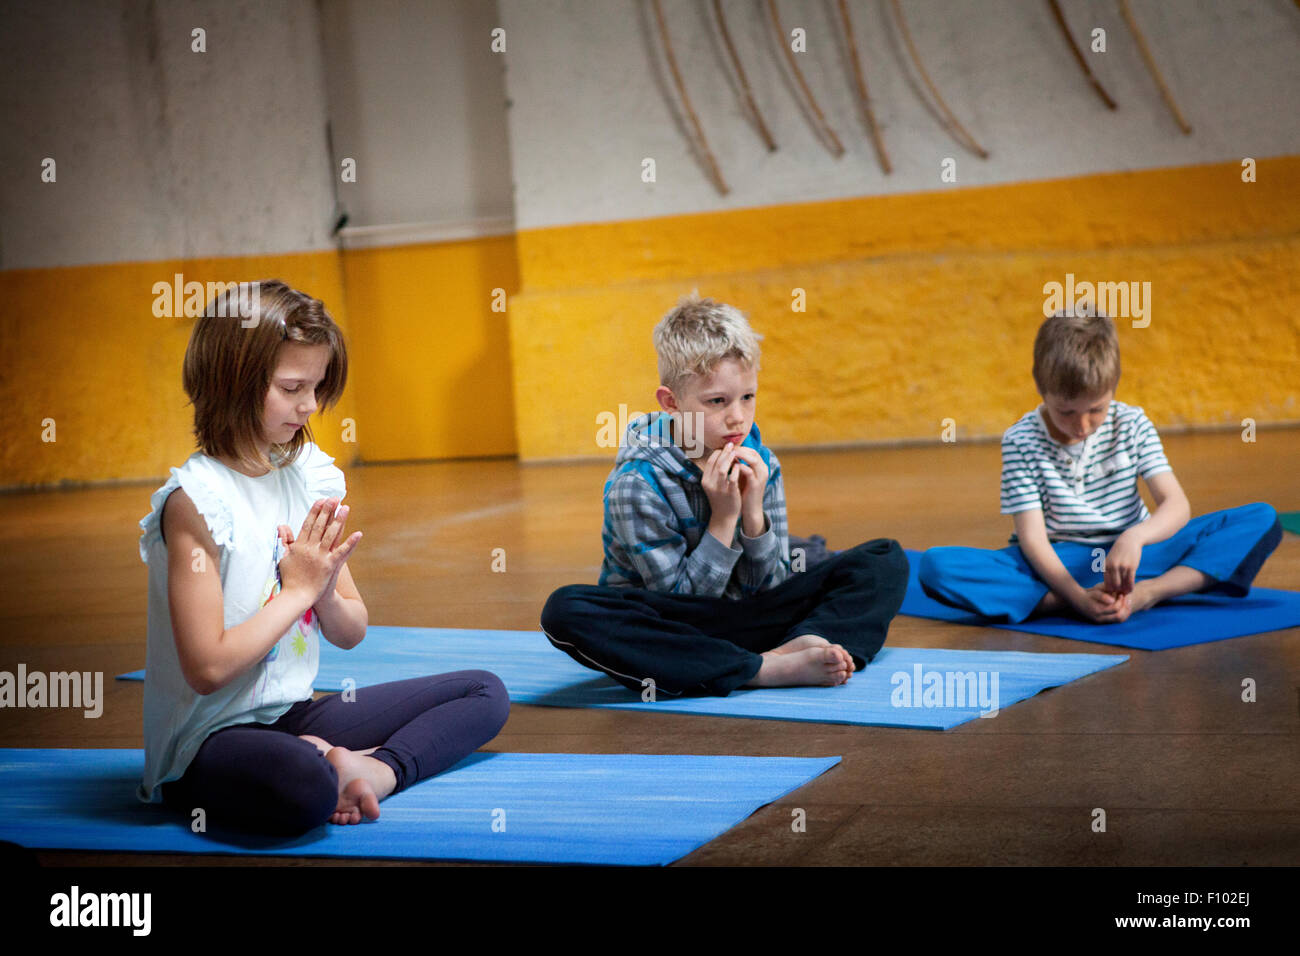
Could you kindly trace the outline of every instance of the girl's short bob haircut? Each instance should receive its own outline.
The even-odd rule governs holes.
[[[1036,336],[1033,353],[1033,376],[1039,393],[1044,396],[1050,393],[1067,400],[1097,396],[1116,390],[1120,377],[1120,357],[1116,327],[1108,316],[1085,310],[1057,312],[1043,322]]]
[[[241,289],[234,283],[211,301],[193,328],[183,363],[183,386],[194,408],[194,432],[199,450],[208,456],[232,459],[252,469],[262,470],[292,463],[306,443],[314,440],[309,425],[299,429],[288,443],[272,443],[270,461],[260,450],[265,402],[283,342],[328,346],[331,354],[324,377],[315,390],[318,407],[324,409],[338,402],[347,378],[347,355],[342,333],[321,302],[276,279],[244,284],[242,294],[245,304],[241,313]]]
[[[732,306],[699,296],[698,292],[684,298],[658,322],[653,333],[661,384],[676,393],[693,376],[706,377],[724,359],[735,359],[757,371],[759,367],[761,337],[755,333],[742,313]]]

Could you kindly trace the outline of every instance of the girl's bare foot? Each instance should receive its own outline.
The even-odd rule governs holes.
[[[812,634],[798,636],[783,644],[773,649],[768,653],[779,654],[787,654],[815,646],[827,646],[831,643],[821,636]]]
[[[370,820],[379,819],[379,802],[394,791],[396,784],[395,774],[390,767],[370,756],[340,747],[333,747],[325,757],[338,771],[339,799],[335,812],[330,818],[330,822],[337,824],[358,824],[364,818]]]
[[[299,735],[300,739],[303,739],[315,745],[322,754],[326,755],[333,746],[322,738],[312,735]],[[361,755],[366,756],[373,754],[378,748],[377,746],[354,752]]]
[[[333,746],[323,739],[319,737],[311,735],[299,735],[300,739],[306,740],[316,746],[323,755],[328,753]]]
[[[824,644],[811,646],[791,653],[766,652],[762,654],[762,664],[758,673],[746,686],[765,687],[794,686],[833,686],[841,684],[848,680],[853,670],[852,658],[845,649],[837,645]]]

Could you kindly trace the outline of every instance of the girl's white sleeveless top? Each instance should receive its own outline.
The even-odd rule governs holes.
[[[205,520],[218,550],[226,630],[249,619],[279,591],[277,526],[285,523],[296,537],[311,506],[317,499],[346,495],[344,477],[331,458],[312,443],[306,443],[295,462],[256,478],[242,475],[213,458],[196,452],[151,496],[151,512],[141,520],[140,555],[148,567],[148,639],[143,708],[145,771],[137,796],[145,802],[160,802],[159,785],[182,776],[205,738],[223,727],[249,722],[272,723],[298,701],[311,698],[319,657],[319,628],[312,610],[300,617],[260,663],[219,690],[203,697],[186,683],[179,665],[168,604],[168,557],[161,526],[162,507],[173,490],[183,488]],[[207,560],[201,553],[191,560]]]

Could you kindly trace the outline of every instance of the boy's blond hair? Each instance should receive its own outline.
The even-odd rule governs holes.
[[[1103,314],[1090,315],[1065,310],[1046,319],[1039,328],[1034,345],[1033,376],[1039,393],[1044,396],[1052,394],[1068,400],[1101,395],[1116,388],[1120,377],[1120,359],[1117,333],[1113,321]]]
[[[743,313],[732,306],[699,296],[698,291],[680,299],[676,307],[666,314],[655,327],[653,334],[661,383],[675,393],[694,376],[708,376],[722,360],[736,359],[755,370],[759,368],[761,336],[754,332]]]

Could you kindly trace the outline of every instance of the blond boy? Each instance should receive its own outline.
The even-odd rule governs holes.
[[[604,489],[604,558],[599,585],[571,585],[554,592],[543,611],[542,626],[551,642],[578,661],[642,692],[650,686],[665,695],[726,694],[742,686],[836,685],[847,680],[879,651],[906,587],[907,561],[897,542],[879,538],[801,572],[791,569],[781,464],[763,444],[755,421],[760,341],[742,314],[732,307],[692,295],[667,314],[653,331],[662,382],[655,394],[663,411],[633,420]]]

